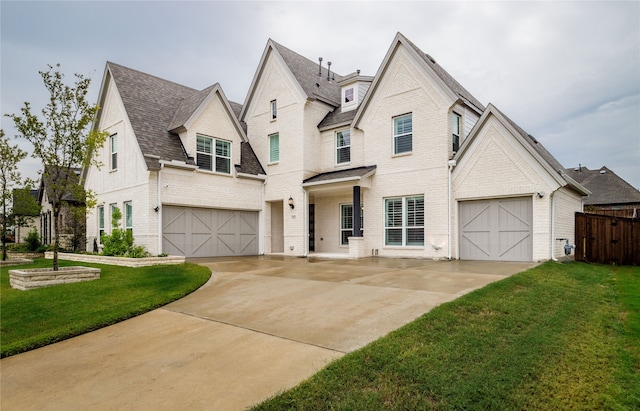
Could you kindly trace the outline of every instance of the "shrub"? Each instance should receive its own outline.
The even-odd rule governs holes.
[[[27,248],[28,251],[33,252],[37,251],[41,245],[39,234],[35,228],[31,229],[25,239],[25,244]]]
[[[106,256],[125,256],[133,258],[139,258],[148,256],[148,253],[143,246],[135,246],[132,232],[128,230],[124,230],[120,228],[120,221],[122,217],[120,210],[117,207],[113,209],[112,222],[112,230],[111,234],[104,234],[101,238],[101,244],[103,245],[102,254]]]

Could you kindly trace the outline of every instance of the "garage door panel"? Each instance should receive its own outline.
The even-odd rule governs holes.
[[[243,255],[256,255],[258,251],[258,213],[249,211],[209,209],[165,206],[163,210],[163,248],[164,252],[192,257],[226,256]]]
[[[520,198],[498,199],[461,202],[459,207],[460,215],[460,259],[467,259],[517,261],[532,261],[532,200],[528,197]]]

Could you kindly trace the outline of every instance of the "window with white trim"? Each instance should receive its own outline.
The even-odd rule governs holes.
[[[453,111],[452,116],[452,151],[457,152],[459,148],[460,142],[461,120],[461,116]]]
[[[268,136],[269,140],[269,162],[271,163],[275,163],[279,161],[279,133],[275,133]]]
[[[394,155],[397,154],[408,153],[412,151],[412,112],[404,115],[398,116],[393,118],[394,148]]]
[[[227,141],[215,139],[216,146],[215,163],[215,171],[220,173],[231,174],[231,142]]]
[[[274,120],[277,118],[277,100],[273,100],[270,102],[271,112],[271,119]]]
[[[124,227],[126,231],[128,231],[132,232],[133,226],[132,221],[133,209],[131,200],[126,202],[124,202]]]
[[[354,101],[354,88],[352,87],[344,90],[344,103],[346,104],[355,102]]]
[[[98,237],[99,241],[105,233],[104,206],[98,206],[97,210],[98,224]]]
[[[109,207],[110,209],[110,225],[109,223],[110,231],[113,227],[113,216],[119,211],[119,210],[116,203],[112,203]],[[116,211],[117,209],[118,211]]]
[[[336,164],[349,163],[350,161],[350,130],[344,130],[336,133]]]
[[[117,134],[114,134],[110,136],[110,168],[112,170],[117,170],[118,166],[118,141]]]
[[[199,168],[226,174],[231,174],[231,143],[228,141],[222,140],[200,135],[197,135],[197,145],[196,150],[197,160],[197,164]]]
[[[341,220],[340,236],[341,240],[340,245],[348,245],[349,243],[348,238],[353,236],[353,204],[341,204],[341,208],[340,212]],[[361,208],[360,219],[360,229],[363,230],[364,228],[364,213]]]
[[[392,246],[424,246],[424,196],[413,196],[411,197],[402,197],[385,199],[385,245]]]

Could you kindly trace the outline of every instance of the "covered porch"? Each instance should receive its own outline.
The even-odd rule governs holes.
[[[309,208],[306,224],[308,233],[307,256],[331,255],[335,257],[360,258],[368,256],[364,231],[365,224],[364,207],[366,200],[366,193],[371,186],[376,166],[366,166],[319,174],[304,180],[302,186],[305,192],[306,202]]]

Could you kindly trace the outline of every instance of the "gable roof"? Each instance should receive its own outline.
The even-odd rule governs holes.
[[[188,164],[194,164],[193,158],[189,158],[180,138],[175,132],[187,125],[205,102],[215,93],[219,93],[242,139],[246,141],[246,124],[240,123],[238,119],[242,108],[240,104],[228,100],[218,83],[199,91],[192,88],[110,62],[107,62],[101,93],[100,107],[104,105],[105,93],[109,80],[113,79],[133,129],[148,169],[157,171],[161,166],[161,161],[182,161]],[[253,151],[249,150],[242,158],[250,163],[245,167],[250,170],[262,168]],[[94,127],[98,124],[96,120]]]
[[[413,53],[418,61],[422,64],[425,69],[432,72],[435,78],[440,80],[442,84],[450,93],[463,101],[480,113],[486,108],[467,90],[458,82],[430,56],[422,51],[413,43],[405,37],[402,33],[398,32],[395,37],[384,58],[376,74],[372,83],[356,113],[353,123],[356,126],[367,106],[371,97],[375,92],[387,67],[389,65],[397,47],[401,44],[405,45],[409,51]]]
[[[582,195],[587,195],[591,192],[577,182],[566,173],[565,169],[553,155],[536,139],[490,103],[482,115],[476,123],[466,139],[464,140],[454,158],[456,160],[463,157],[480,130],[491,116],[497,118],[521,143],[529,152],[547,171],[561,186],[569,186]]]
[[[300,87],[306,98],[311,99],[319,100],[336,107],[340,107],[340,100],[341,88],[338,84],[344,77],[332,71],[330,79],[327,81],[327,68],[323,67],[319,74],[319,63],[311,60],[287,48],[271,39],[269,39],[264,50],[248,92],[239,117],[241,121],[244,119],[245,112],[248,107],[256,89],[259,80],[263,73],[264,68],[271,53],[277,53],[285,64],[287,68]]]
[[[640,191],[636,189],[627,182],[605,166],[596,170],[590,170],[586,167],[581,166],[574,168],[567,168],[566,173],[579,183],[588,189],[591,193],[584,201],[584,205],[599,205],[622,204],[640,203]]]
[[[197,90],[132,69],[114,63],[107,62],[107,71],[114,80],[148,168],[153,169],[160,169],[159,160],[172,160],[189,161],[179,136],[167,130],[174,117],[176,108],[180,107],[184,100],[198,93]]]

